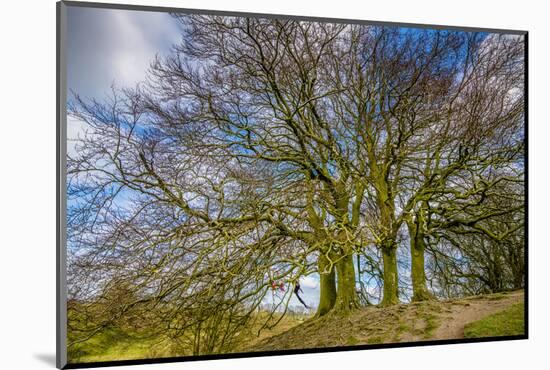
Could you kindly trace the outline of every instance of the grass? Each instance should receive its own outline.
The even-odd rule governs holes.
[[[383,337],[379,336],[375,336],[373,337],[367,338],[367,344],[379,344],[384,342],[384,341]]]
[[[402,334],[405,332],[408,332],[412,330],[410,326],[404,323],[400,322],[397,328],[393,337],[393,342],[399,342]]]
[[[157,358],[192,355],[191,348],[185,348],[174,340],[162,335],[154,333],[148,334],[142,330],[139,334],[130,329],[124,330],[115,325],[105,328],[85,342],[78,343],[68,348],[68,357],[70,363],[102,362],[107,361],[139,359]],[[269,316],[264,312],[259,312],[258,317],[258,322],[251,327],[243,330],[244,340],[243,344],[251,345],[263,339],[282,333],[303,322],[308,317],[304,315],[285,315],[276,327],[262,330],[260,336],[256,336],[261,324]],[[239,352],[245,349],[240,347],[233,350]],[[280,315],[275,315],[274,321],[278,319]],[[352,343],[355,338],[351,338]]]
[[[453,320],[451,312],[471,309],[466,306],[462,307],[467,299],[473,307],[498,307],[489,312],[495,312],[505,306],[505,310],[486,317],[462,327],[466,338],[506,336],[525,334],[523,321],[524,305],[517,299],[509,304],[503,304],[502,299],[503,295],[491,295],[446,302],[429,302],[389,307],[383,309],[370,307],[355,311],[351,316],[327,316],[312,320],[306,315],[286,315],[276,326],[270,329],[266,328],[257,336],[261,325],[268,317],[267,312],[259,312],[255,320],[244,327],[233,347],[227,348],[224,352],[242,352],[305,348],[321,348],[345,345],[349,346],[407,341],[434,339],[441,325],[447,320]],[[77,344],[69,348],[69,362],[74,363],[118,360],[155,358],[192,355],[190,344],[186,341],[176,341],[163,335],[156,334],[143,328],[137,331],[128,326],[123,329],[116,327],[108,327],[84,343]],[[271,323],[274,324],[280,317],[276,314]]]
[[[442,312],[442,308],[435,303],[431,302],[426,302],[418,306],[416,310],[416,316],[422,320],[424,325],[412,329],[411,332],[418,336],[422,337],[424,339],[430,339],[436,330],[439,326],[439,319],[437,314]]]
[[[434,332],[438,327],[439,323],[436,315],[432,314],[426,314],[424,317],[426,324],[425,328],[424,329],[424,333],[423,337],[426,339],[430,339]]]
[[[524,320],[524,302],[513,306],[501,312],[491,315],[479,320],[466,325],[464,329],[464,336],[467,338],[494,337],[499,336],[506,336],[521,335],[525,333]]]
[[[492,313],[500,312],[504,309],[513,307],[522,318],[523,312],[523,305],[517,306],[523,298],[523,292],[518,291],[505,295],[499,295],[497,299],[492,299],[494,295],[483,295],[446,301],[431,301],[399,305],[381,308],[373,307],[368,307],[357,310],[346,316],[329,315],[313,320],[307,321],[283,333],[266,338],[251,345],[247,350],[258,351],[267,351],[285,349],[320,348],[333,347],[337,345],[353,345],[401,342],[413,342],[427,340],[437,340],[451,338],[463,338],[463,332],[465,324],[472,321],[481,319]],[[497,334],[492,332],[488,333],[481,333],[480,336],[489,336],[522,334],[523,327],[517,332]]]
[[[247,348],[267,338],[275,336],[287,331],[303,323],[308,319],[311,318],[311,315],[293,314],[295,315],[286,315],[281,319],[277,325],[270,329],[265,327],[260,333],[258,337],[258,331],[263,323],[269,315],[268,313],[263,311],[258,314],[258,322],[250,328],[252,335],[245,341],[244,346],[240,346],[235,350],[240,351],[247,351]],[[272,322],[278,321],[280,314],[275,314]]]
[[[360,343],[360,340],[356,338],[356,337],[352,335],[353,336],[349,336],[346,342],[346,346],[347,345],[351,346],[356,345]]]
[[[167,341],[157,337],[147,337],[130,335],[117,328],[107,328],[102,331],[87,341],[82,343],[78,343],[70,347],[68,351],[68,355],[70,363],[87,362],[96,362],[117,360],[140,359],[164,357],[173,356],[172,347]]]

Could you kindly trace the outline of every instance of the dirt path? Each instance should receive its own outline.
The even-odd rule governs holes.
[[[407,342],[413,342],[430,340],[459,339],[463,338],[465,325],[501,311],[513,305],[521,302],[524,298],[523,290],[510,292],[470,297],[462,299],[445,301],[432,301],[398,305],[385,308],[369,307],[359,310],[348,316],[332,316],[328,315],[316,320],[309,320],[286,331],[263,339],[250,345],[246,351],[316,348],[365,344]]]
[[[432,339],[455,339],[464,337],[464,328],[466,324],[479,320],[485,317],[503,310],[512,305],[522,302],[524,298],[523,291],[513,291],[515,292],[484,296],[480,298],[476,297],[450,302],[443,302],[442,306],[447,309],[446,312],[440,315],[440,324],[433,334]]]

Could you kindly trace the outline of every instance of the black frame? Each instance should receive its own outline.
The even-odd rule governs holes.
[[[411,347],[454,344],[492,342],[529,339],[529,301],[528,296],[529,266],[528,253],[529,247],[528,238],[529,234],[528,219],[529,180],[528,135],[528,94],[529,90],[528,69],[528,30],[514,30],[393,22],[290,15],[223,11],[168,7],[74,1],[61,0],[56,3],[56,128],[56,248],[56,367],[60,369],[70,369],[180,362],[302,354],[365,350],[370,349]],[[69,364],[67,360],[66,337],[67,322],[66,305],[66,166],[67,121],[67,92],[65,46],[65,38],[67,29],[66,14],[67,7],[79,7],[156,12],[174,12],[188,14],[199,14],[264,18],[282,18],[306,21],[372,25],[383,25],[420,28],[439,29],[521,35],[524,39],[524,132],[525,148],[524,152],[525,164],[525,242],[524,253],[525,267],[524,310],[525,333],[521,335],[477,338],[473,338],[362,345],[252,352],[157,358],[151,359],[122,360]]]

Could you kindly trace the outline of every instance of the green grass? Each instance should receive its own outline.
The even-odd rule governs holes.
[[[147,331],[143,329],[138,332],[131,328],[122,329],[114,325],[104,329],[84,342],[74,344],[68,348],[68,355],[69,363],[76,363],[99,362],[120,360],[143,359],[192,355],[192,351],[188,344],[180,343],[161,334]],[[258,315],[259,320],[250,327],[243,331],[243,343],[249,345],[262,339],[282,333],[303,322],[308,317],[304,315],[289,315],[284,317],[277,326],[270,330],[265,328],[257,338],[258,330],[269,315],[262,311]],[[358,340],[350,336],[350,345]],[[240,347],[232,350],[239,351],[246,350]],[[277,320],[280,316],[276,315],[273,321]]]
[[[486,317],[478,321],[476,321],[466,325],[464,329],[464,336],[467,338],[493,337],[498,336],[506,336],[521,335],[525,333],[524,322],[524,304],[520,303],[509,308],[503,311]]]
[[[360,343],[360,340],[356,338],[356,337],[352,335],[353,336],[349,336],[346,342],[346,345],[350,345],[351,346],[356,345]]]
[[[383,343],[384,341],[384,339],[380,336],[375,336],[373,337],[367,338],[367,343],[370,344],[376,344]]]
[[[401,336],[404,332],[411,331],[411,330],[410,326],[404,323],[400,322],[394,334],[392,341],[397,342],[400,340]]]
[[[158,338],[150,337],[140,337],[128,334],[116,328],[109,328],[103,330],[86,342],[78,343],[68,349],[69,362],[73,363],[82,362],[96,362],[117,360],[138,359],[143,359],[157,357],[167,357],[172,355],[170,343]]]
[[[424,329],[424,333],[423,337],[426,339],[430,339],[434,332],[438,327],[439,326],[439,322],[436,315],[432,314],[426,314],[424,317],[426,324],[426,325]]]

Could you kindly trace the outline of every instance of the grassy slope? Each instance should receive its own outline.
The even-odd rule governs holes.
[[[386,308],[369,307],[357,311],[346,317],[328,315],[319,319],[304,320],[304,318],[284,317],[280,324],[270,330],[263,330],[259,337],[253,337],[246,341],[246,347],[234,349],[238,352],[345,346],[382,343],[403,342],[470,337],[480,337],[523,334],[523,291],[517,291],[438,302],[427,302],[398,305]],[[111,328],[102,332],[86,342],[75,345],[69,352],[70,362],[91,362],[117,360],[154,358],[189,355],[169,340],[153,336],[149,337],[133,335]]]
[[[108,328],[96,335],[86,342],[79,343],[70,348],[68,354],[71,363],[82,362],[95,362],[121,360],[140,359],[166,357],[174,355],[171,343],[165,340],[153,337],[130,335],[117,328]]]
[[[503,311],[488,316],[480,320],[467,324],[464,329],[464,337],[469,338],[491,337],[498,336],[506,336],[521,335],[525,333],[524,322],[524,314],[525,308],[523,302],[518,304],[514,305]]]
[[[249,351],[263,351],[286,349],[331,347],[367,344],[401,342],[413,342],[426,340],[453,339],[464,338],[464,328],[471,322],[477,321],[485,317],[507,309],[513,306],[514,317],[523,320],[522,312],[523,290],[440,302],[427,302],[398,305],[386,308],[369,307],[357,311],[346,317],[326,316],[319,319],[307,321],[281,334],[265,339],[259,343],[249,347]],[[499,324],[501,315],[490,321],[496,329],[480,333],[483,336],[511,335]],[[482,324],[486,329],[490,324]],[[503,326],[509,326],[504,321]],[[518,323],[514,328],[520,328]]]
[[[68,354],[70,363],[80,363],[138,359],[159,358],[165,357],[188,356],[193,354],[188,350],[187,351],[171,339],[159,336],[155,334],[147,336],[143,334],[139,335],[129,333],[115,327],[111,327],[101,331],[86,342],[76,344],[70,348]],[[261,331],[260,335],[246,338],[246,346],[251,346],[269,337],[280,334],[304,322],[308,318],[303,315],[297,315],[293,316],[287,315],[276,326],[271,329],[267,328]],[[235,349],[235,353],[245,351],[245,347]],[[257,332],[259,326],[252,331]],[[262,317],[267,315],[261,313]]]

